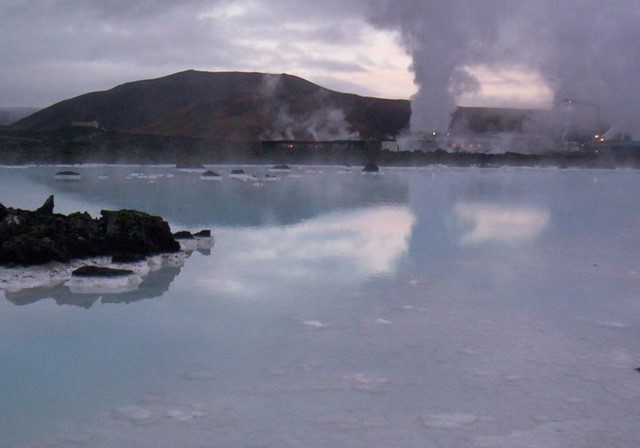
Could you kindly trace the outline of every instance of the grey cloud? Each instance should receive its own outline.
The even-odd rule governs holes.
[[[335,0],[321,6],[310,3],[275,0],[269,3],[249,0],[241,2],[227,0],[147,1],[110,0],[106,1],[8,1],[0,5],[0,57],[3,62],[0,73],[0,105],[44,106],[56,101],[90,91],[109,88],[119,83],[135,79],[162,76],[173,72],[191,68],[206,70],[251,70],[270,71],[268,67],[286,64],[293,67],[309,67],[338,72],[361,71],[359,64],[311,54],[303,45],[315,42],[332,45],[356,41],[359,37],[357,27],[349,26],[348,22],[358,15],[353,11],[347,14]],[[205,17],[210,13],[239,5],[246,5],[241,14],[224,14]],[[264,50],[260,44],[266,40],[276,44],[276,48]]]

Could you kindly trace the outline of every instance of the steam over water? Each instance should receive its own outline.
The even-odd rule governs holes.
[[[419,90],[412,102],[412,131],[447,130],[450,114],[463,94],[477,92],[481,85],[475,74],[480,70],[503,72],[512,70],[538,74],[553,94],[553,103],[558,105],[568,98],[572,98],[600,114],[613,128],[613,132],[628,132],[640,136],[640,122],[637,118],[637,111],[640,107],[640,80],[637,75],[640,68],[640,32],[637,24],[640,17],[640,4],[632,1],[607,2],[599,0],[478,1],[474,0],[456,0],[443,2],[373,0],[366,2],[369,19],[379,27],[400,31],[403,44],[413,61],[412,67]],[[499,88],[503,90],[512,89],[507,77]],[[503,98],[501,106],[514,105]],[[531,87],[525,84],[518,87],[525,90]]]
[[[257,178],[243,181],[228,178],[231,167],[211,167],[224,176],[221,182],[203,182],[198,172],[181,172],[169,167],[78,167],[82,180],[64,183],[54,180],[55,166],[0,170],[0,202],[9,207],[36,208],[53,192],[58,213],[85,209],[94,216],[103,208],[136,208],[165,217],[174,231],[211,228],[215,246],[190,251],[183,260],[144,272],[137,291],[74,293],[63,283],[42,288],[7,287],[8,268],[0,268],[0,445],[15,447],[263,446],[286,447],[572,447],[603,446],[636,448],[640,443],[637,418],[640,413],[640,309],[637,296],[640,277],[637,198],[628,193],[640,189],[638,173],[630,170],[478,169],[385,169],[377,177],[338,167],[295,167],[276,182],[260,182],[269,171],[266,167],[243,167]]]

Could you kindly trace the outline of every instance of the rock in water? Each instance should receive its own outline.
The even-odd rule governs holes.
[[[162,218],[133,210],[125,210],[113,211],[101,210],[100,226],[105,236],[106,243],[112,253],[122,253],[131,252],[146,255],[165,252],[176,252],[180,250],[180,245],[174,238],[167,223]]]
[[[189,231],[178,231],[173,234],[173,237],[178,240],[183,239],[193,239],[194,237],[194,235]]]
[[[60,171],[62,172],[57,172],[54,176],[55,179],[60,180],[72,180],[72,181],[81,179],[81,175],[79,173],[72,171]]]
[[[364,166],[363,171],[365,173],[378,173],[379,171],[379,166],[374,163],[369,163]]]
[[[72,272],[72,276],[81,277],[121,277],[130,275],[135,273],[131,270],[125,269],[119,269],[89,265],[85,265],[77,269]]]
[[[53,197],[50,197],[38,211],[31,211],[0,207],[0,266],[13,264],[26,265],[42,264],[52,261],[68,262],[72,259],[127,253],[146,255],[180,251],[180,244],[173,238],[168,224],[162,218],[133,210],[103,211],[101,219],[94,219],[87,213],[73,213],[67,216],[53,213]]]
[[[39,208],[34,211],[37,213],[48,214],[52,214],[54,209],[54,196],[50,195],[43,205]]]
[[[146,260],[146,258],[144,255],[137,253],[122,253],[118,254],[114,254],[112,257],[112,263],[135,263],[140,262]]]
[[[276,165],[271,168],[272,171],[290,171],[291,169],[289,165],[285,164],[278,164],[280,165]]]
[[[208,170],[201,175],[201,179],[204,180],[222,180],[222,176],[218,173],[213,171]]]

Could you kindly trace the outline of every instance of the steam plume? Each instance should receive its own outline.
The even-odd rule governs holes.
[[[537,0],[516,2],[504,0],[403,0],[369,0],[369,21],[380,28],[399,30],[404,46],[414,60],[412,68],[419,90],[412,102],[412,131],[420,132],[446,129],[457,100],[462,93],[477,89],[478,81],[467,68],[481,65],[490,69],[514,69],[538,73],[554,93],[554,103],[559,106],[565,98],[572,98],[611,124],[613,129],[640,135],[640,120],[637,115],[640,105],[640,34],[640,2],[622,0],[614,3],[601,0]]]

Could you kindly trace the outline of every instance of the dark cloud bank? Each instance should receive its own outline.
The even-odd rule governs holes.
[[[399,32],[403,46],[413,59],[412,68],[419,91],[413,99],[412,129],[419,132],[446,128],[457,94],[478,89],[478,82],[466,68],[476,66],[538,72],[553,92],[556,105],[566,98],[573,98],[595,109],[612,124],[614,130],[630,132],[640,137],[640,125],[637,115],[640,105],[640,2],[633,0],[606,1],[602,0],[411,0],[297,1],[289,0],[239,1],[209,0],[134,2],[121,0],[72,2],[68,1],[24,1],[8,0],[0,5],[2,81],[10,91],[23,92],[25,83],[31,83],[34,97],[43,94],[53,78],[63,93],[73,87],[95,85],[97,79],[111,80],[115,83],[145,77],[151,67],[164,74],[192,67],[232,67],[240,60],[261,60],[266,72],[270,63],[279,59],[295,58],[315,64],[331,64],[337,61],[319,61],[288,42],[320,41],[349,42],[362,37],[351,26],[354,20],[365,20],[376,28]],[[275,52],[240,44],[227,38],[234,32],[249,40],[264,38],[281,39],[283,43]],[[82,76],[62,80],[75,67]],[[202,20],[202,15],[215,10],[210,20]],[[16,98],[3,98],[16,106]]]

